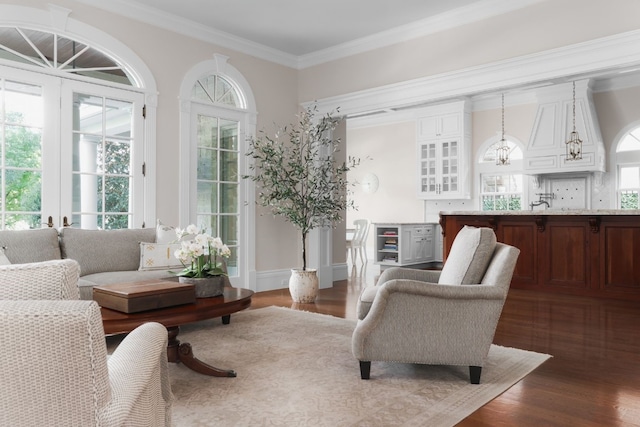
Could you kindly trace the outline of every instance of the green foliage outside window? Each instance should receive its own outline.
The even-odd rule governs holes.
[[[3,176],[4,182],[4,196],[5,228],[10,229],[17,228],[18,222],[31,228],[40,228],[42,223],[41,214],[41,134],[39,130],[17,125],[6,125],[4,130],[5,140],[4,148],[5,158],[5,167]],[[7,115],[7,123],[22,123],[22,115],[17,113]]]
[[[639,193],[636,191],[626,191],[621,193],[621,209],[640,209],[639,200]]]

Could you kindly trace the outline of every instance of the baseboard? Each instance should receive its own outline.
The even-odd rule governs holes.
[[[288,288],[289,279],[291,275],[291,269],[282,269],[260,272],[256,272],[256,288],[254,291],[259,292],[283,289]],[[348,268],[346,263],[341,263],[339,264],[334,264],[331,269],[332,275],[333,276],[331,281],[329,281],[329,285],[321,285],[320,289],[332,287],[332,282],[342,280],[346,280],[348,277]]]

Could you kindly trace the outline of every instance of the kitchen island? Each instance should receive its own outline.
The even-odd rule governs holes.
[[[445,261],[455,236],[464,225],[491,227],[495,231],[498,241],[517,247],[521,250],[512,283],[514,288],[605,298],[626,299],[640,301],[640,210],[538,210],[532,211],[503,211],[439,212],[443,235]]]

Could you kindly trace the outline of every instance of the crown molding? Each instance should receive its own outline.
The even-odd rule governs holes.
[[[81,3],[187,36],[295,69],[301,69],[413,39],[485,19],[548,0],[484,0],[468,6],[458,8],[429,18],[356,40],[305,55],[298,56],[259,44],[159,10],[141,5],[134,0],[76,0]]]
[[[164,29],[239,52],[292,68],[298,68],[298,57],[230,34],[159,10],[154,8],[148,8],[132,0],[77,0],[78,2]]]
[[[298,69],[302,69],[339,59],[414,39],[486,19],[526,7],[547,0],[485,0],[465,7],[458,8],[438,15],[385,31],[305,55],[299,56]]]
[[[617,69],[640,66],[640,29],[625,33],[492,63],[365,90],[302,103],[306,106],[315,103],[321,113],[332,111],[339,107],[342,114],[346,116],[363,115],[388,110],[415,108],[439,101],[458,99],[469,96],[502,91],[522,90],[566,81]]]

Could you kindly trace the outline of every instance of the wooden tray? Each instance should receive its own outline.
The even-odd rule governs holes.
[[[185,304],[192,304],[196,301],[194,285],[164,280],[147,280],[145,281],[131,282],[97,286],[93,288],[93,298],[100,306],[126,313],[133,313]]]

